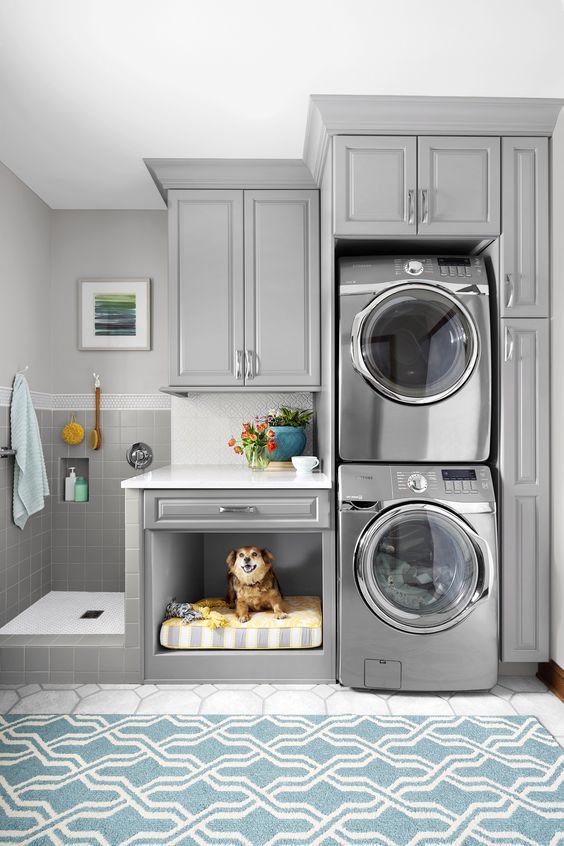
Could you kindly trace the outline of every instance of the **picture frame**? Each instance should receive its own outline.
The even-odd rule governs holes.
[[[151,349],[151,290],[149,278],[85,278],[78,280],[78,349],[85,351],[145,351]]]

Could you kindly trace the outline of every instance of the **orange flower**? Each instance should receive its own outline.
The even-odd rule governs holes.
[[[275,450],[277,449],[277,445],[275,441],[270,439],[266,445],[268,452],[271,453]]]
[[[249,438],[254,441],[258,440],[257,439],[257,435],[254,433],[249,433]]]
[[[245,438],[249,436],[249,432],[247,430],[243,430],[240,437]]]
[[[250,428],[251,424],[249,421],[243,423],[243,428],[246,429]]]
[[[235,446],[234,448],[234,452],[237,454],[241,454],[243,453],[243,449],[239,446]]]
[[[231,447],[235,446],[236,442],[236,440],[232,436],[228,442],[228,446]]]
[[[256,428],[258,432],[263,432],[267,428],[267,424],[265,423],[259,423]]]
[[[268,437],[272,439],[275,437],[275,432],[271,429],[269,429],[266,434],[267,434]]]

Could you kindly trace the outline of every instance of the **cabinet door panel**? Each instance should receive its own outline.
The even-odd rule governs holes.
[[[427,235],[494,235],[500,232],[500,138],[440,137],[424,137],[419,137],[419,216],[418,233]]]
[[[169,201],[170,273],[171,385],[194,386],[243,386],[243,369],[239,365],[237,351],[244,348],[243,283],[243,191],[194,191],[170,191]]]
[[[320,384],[319,289],[319,200],[317,191],[280,190],[270,191],[245,191],[245,344],[248,355],[245,381],[247,385],[266,386],[316,386]]]
[[[399,235],[416,234],[416,137],[404,137],[336,136],[335,141],[335,234],[340,235]]]
[[[501,261],[503,286],[501,301],[501,316],[530,317],[549,317],[549,234],[548,211],[549,201],[548,138],[504,138],[502,142],[502,188],[503,200]]]
[[[500,450],[501,498],[502,658],[506,661],[543,661],[548,659],[549,579],[549,465],[548,461],[549,425],[549,329],[547,320],[502,319],[501,406],[501,435]]]

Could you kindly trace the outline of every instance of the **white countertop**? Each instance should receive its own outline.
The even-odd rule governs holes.
[[[322,473],[298,474],[292,470],[266,470],[252,471],[243,464],[239,465],[171,465],[126,479],[121,484],[121,488],[150,489],[326,489],[332,489],[331,479]]]

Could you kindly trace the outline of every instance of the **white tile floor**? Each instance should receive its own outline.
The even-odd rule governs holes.
[[[107,684],[33,684],[14,686],[0,686],[0,713],[20,714],[39,713],[81,713],[104,714],[116,713],[159,714],[311,714],[328,715],[345,713],[387,715],[534,715],[564,745],[564,704],[534,677],[505,677],[500,678],[499,684],[488,693],[440,694],[388,694],[354,690],[335,684],[310,685],[162,684],[131,685]]]
[[[0,635],[27,634],[41,635],[62,634],[124,634],[124,593],[116,592],[91,592],[51,591],[44,596],[0,629]],[[88,610],[103,610],[103,614],[97,619],[81,619],[81,615]]]

